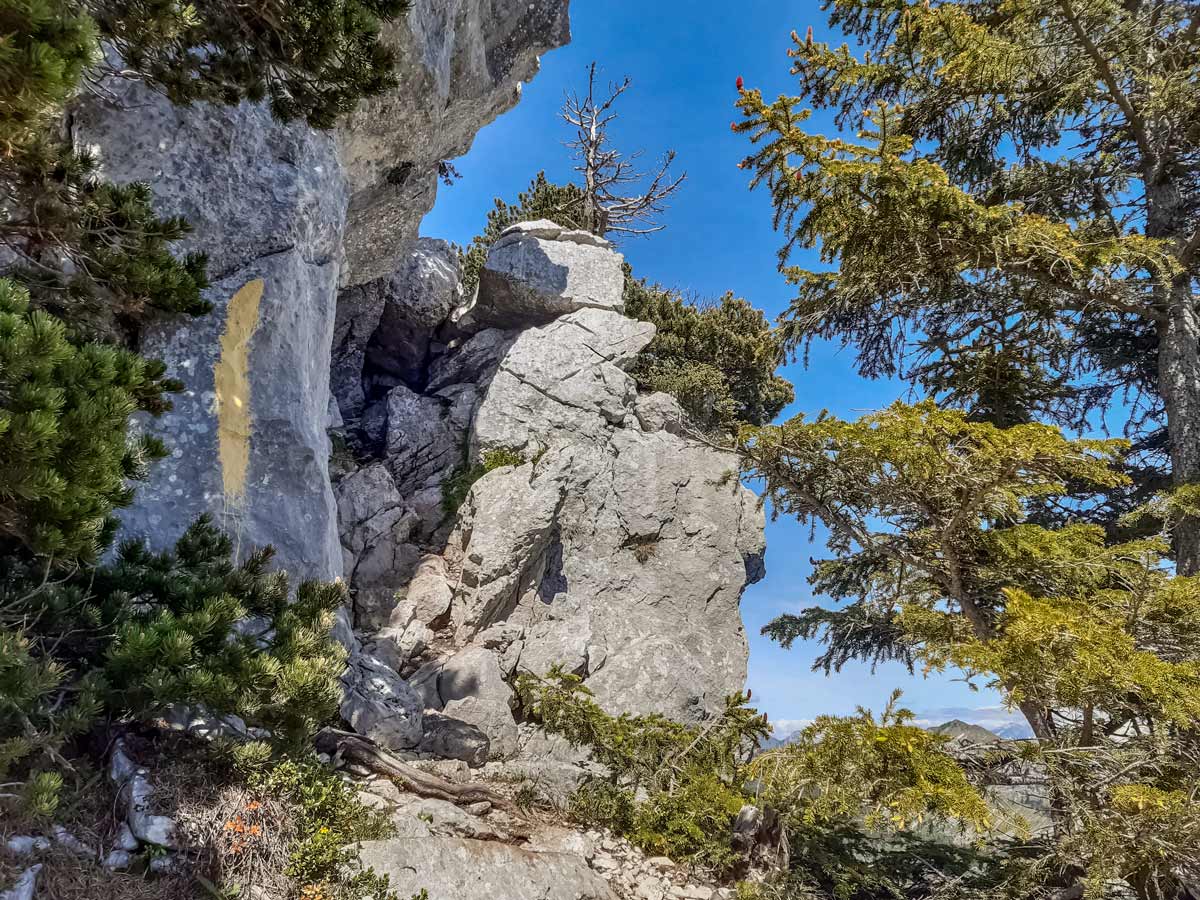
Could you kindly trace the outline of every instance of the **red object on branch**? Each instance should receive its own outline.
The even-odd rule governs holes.
[[[744,80],[742,76],[738,76],[736,80],[736,87],[739,92],[743,92],[745,89],[745,85]]]

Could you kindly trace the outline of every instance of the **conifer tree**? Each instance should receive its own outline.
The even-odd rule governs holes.
[[[927,401],[914,407],[900,404],[852,423],[827,416],[742,432],[748,475],[763,479],[775,512],[825,525],[833,557],[816,565],[811,584],[840,605],[780,617],[764,630],[786,646],[798,639],[820,638],[827,648],[814,667],[833,672],[851,661],[897,660],[929,670],[953,670],[996,690],[1027,718],[1036,740],[975,763],[1003,778],[1007,766],[1040,773],[1052,802],[1053,833],[1027,846],[1022,853],[1042,884],[1040,896],[1087,888],[1096,897],[1120,896],[1104,886],[1118,881],[1142,900],[1184,899],[1200,874],[1200,802],[1192,775],[1200,761],[1194,735],[1200,706],[1200,577],[1175,576],[1163,564],[1167,536],[1118,545],[1107,545],[1103,528],[1083,523],[1048,529],[1027,520],[1031,503],[1066,493],[1069,482],[1105,489],[1127,479],[1111,465],[1123,449],[1120,441],[1067,440],[1051,425],[1031,424],[1002,429]],[[1179,497],[1146,512],[1169,524],[1179,519]]]
[[[778,224],[787,233],[780,264],[798,289],[786,329],[793,346],[819,336],[856,344],[861,372],[870,376],[903,372],[948,400],[1002,425],[1041,417],[1076,427],[1113,400],[1141,400],[1131,428],[1143,451],[1165,447],[1176,486],[1200,481],[1200,322],[1197,313],[1200,237],[1200,9],[1185,0],[825,0],[821,6],[855,46],[834,47],[794,34],[793,69],[802,94],[768,101],[756,90],[743,91],[735,130],[748,134],[756,148],[744,164],[772,194]],[[1177,563],[1188,574],[1200,568],[1200,522],[1187,521],[1175,532]],[[811,109],[831,110],[853,137],[826,137],[806,125]],[[792,250],[818,245],[831,270],[810,271],[791,265]],[[1155,436],[1161,423],[1168,428],[1165,442]]]
[[[342,585],[305,583],[291,597],[286,573],[270,571],[271,550],[255,551],[238,564],[231,539],[202,518],[180,538],[173,553],[152,554],[138,543],[125,543],[111,564],[79,568],[65,575],[44,560],[10,555],[0,576],[0,776],[24,775],[25,790],[17,797],[27,802],[63,769],[63,745],[107,717],[116,723],[149,719],[177,703],[216,715],[239,715],[251,726],[269,729],[279,746],[296,749],[336,713],[342,694],[338,679],[344,666],[344,651],[329,638],[333,612],[346,600]],[[250,633],[239,632],[234,625],[249,618],[260,625]]]

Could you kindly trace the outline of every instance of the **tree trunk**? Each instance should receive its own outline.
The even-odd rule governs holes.
[[[1173,482],[1176,487],[1200,482],[1200,321],[1191,287],[1191,277],[1185,274],[1171,282],[1167,321],[1159,325],[1159,385],[1166,409],[1172,465]],[[1177,570],[1182,575],[1200,574],[1200,520],[1188,518],[1180,523],[1174,535]]]

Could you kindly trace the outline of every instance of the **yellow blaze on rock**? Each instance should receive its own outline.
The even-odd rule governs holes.
[[[259,311],[265,285],[261,278],[246,284],[233,296],[228,305],[225,331],[221,338],[221,357],[214,367],[220,463],[226,500],[235,503],[244,499],[249,465],[252,424],[249,367],[250,342],[259,324]]]

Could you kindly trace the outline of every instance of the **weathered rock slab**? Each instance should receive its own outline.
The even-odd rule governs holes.
[[[567,230],[547,221],[515,224],[506,230],[492,248],[480,275],[479,293],[475,305],[459,322],[459,328],[471,331],[483,328],[512,328],[546,324],[561,316],[589,307],[619,313],[623,310],[623,258],[607,241],[585,232]]]
[[[404,897],[427,889],[430,900],[594,900],[618,900],[607,882],[592,871],[582,857],[563,853],[533,852],[497,842],[432,837],[403,840],[378,841],[361,844],[361,864],[389,877],[391,887]]]
[[[343,679],[345,694],[341,708],[341,715],[353,730],[392,750],[411,749],[420,743],[423,733],[423,703],[414,690],[390,668],[367,654],[359,653],[352,658]]]

